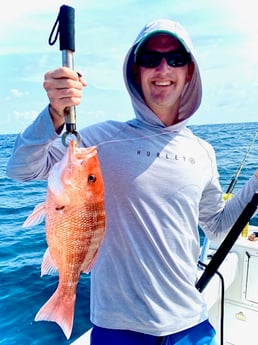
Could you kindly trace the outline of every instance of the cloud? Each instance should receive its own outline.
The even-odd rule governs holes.
[[[20,111],[16,111],[5,113],[5,117],[2,128],[0,129],[0,133],[7,134],[13,134],[18,133],[23,130],[35,119],[39,112],[35,111],[31,110],[32,111],[26,111],[22,112]]]
[[[141,0],[101,1],[89,0],[68,0],[65,4],[75,8],[76,22],[76,51],[74,55],[75,68],[82,72],[88,83],[79,112],[95,119],[91,114],[97,114],[98,119],[116,118],[122,121],[134,114],[123,81],[122,68],[124,57],[139,31],[145,23],[159,17],[168,17],[182,23],[190,33],[200,67],[204,90],[202,104],[198,115],[192,119],[200,123],[246,121],[257,119],[256,109],[258,85],[258,66],[257,62],[258,48],[257,40],[258,32],[258,23],[254,6],[257,1],[247,0],[241,3],[231,0],[198,0],[194,1],[186,0]],[[34,117],[48,102],[47,97],[42,85],[44,73],[61,65],[61,54],[58,43],[54,46],[49,46],[48,38],[63,0],[29,1],[29,6],[24,6],[24,2],[17,0],[9,0],[5,5],[5,11],[0,11],[0,34],[1,48],[0,52],[1,80],[5,81],[0,93],[3,102],[2,107],[6,115],[6,126],[13,125],[13,118],[19,119],[16,124],[24,128]]]
[[[17,89],[11,89],[10,92],[12,96],[18,97],[22,97],[26,95],[26,96],[29,95],[29,92],[26,92],[20,91]]]
[[[30,110],[32,111],[23,111],[25,112],[14,111],[13,116],[14,114],[14,118],[20,122],[26,121],[26,123],[29,119],[29,121],[33,121],[38,114],[38,112],[36,111]]]

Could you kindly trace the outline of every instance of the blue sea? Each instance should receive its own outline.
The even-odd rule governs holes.
[[[31,228],[22,228],[23,222],[37,204],[45,200],[46,182],[31,182],[23,183],[12,180],[6,176],[5,169],[7,160],[11,153],[15,139],[15,135],[0,135],[0,196],[1,200],[0,207],[1,226],[0,231],[0,272],[1,276],[0,289],[0,345],[44,345],[55,344],[64,345],[69,344],[77,338],[90,327],[89,314],[89,290],[90,275],[82,275],[78,286],[74,325],[72,335],[68,342],[59,327],[53,322],[34,322],[34,317],[39,309],[53,293],[57,285],[58,276],[48,276],[40,277],[40,266],[46,246],[44,223]],[[246,159],[235,187],[234,192],[238,190],[258,167],[258,136],[252,148],[250,145],[258,128],[258,122],[252,123],[221,124],[215,125],[190,126],[194,133],[205,139],[215,147],[222,188],[226,191],[232,179],[246,156]],[[258,225],[258,215],[251,220],[251,224]],[[246,155],[250,147],[251,151]]]

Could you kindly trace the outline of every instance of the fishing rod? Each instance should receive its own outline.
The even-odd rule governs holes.
[[[196,284],[196,288],[201,292],[202,292],[218,269],[221,264],[232,247],[240,234],[243,228],[249,221],[257,209],[258,205],[258,193],[255,193],[250,202],[246,206],[235,223],[226,237],[214,255],[211,261],[210,261],[202,275]]]
[[[205,270],[197,282],[196,287],[199,292],[203,292],[203,291],[215,274],[216,272],[221,276],[218,269],[224,260],[236,241],[240,234],[246,226],[256,210],[258,205],[258,193],[255,193],[250,203],[247,204],[247,205],[222,243],[215,253],[208,265],[201,264],[206,261],[210,242],[205,236],[202,250],[200,256],[200,265],[205,266]],[[240,165],[227,190],[228,195],[232,194],[234,188],[236,184],[238,178],[243,167],[246,159],[251,150],[256,138],[257,132],[256,132],[250,145]],[[221,344],[225,343],[224,342],[223,338],[224,328],[224,303],[223,298],[224,292],[222,292],[222,302],[221,311],[222,315],[221,320]],[[222,286],[222,289],[224,289],[223,279],[221,282]]]
[[[75,11],[72,7],[65,5],[60,7],[58,16],[49,37],[49,44],[54,46],[59,34],[59,43],[60,49],[62,53],[62,65],[69,68],[74,69],[73,53],[75,52]],[[79,134],[76,130],[76,110],[75,106],[70,106],[65,109],[65,117],[66,131],[62,137],[62,141],[65,146],[67,146],[69,141],[68,139],[71,137],[75,137],[76,141],[80,143],[80,138]],[[54,39],[53,36],[56,29],[56,33]]]
[[[233,191],[237,182],[239,176],[247,158],[255,142],[256,138],[258,132],[256,131],[253,136],[250,144],[247,151],[246,152],[242,161],[230,183],[225,194],[232,194]],[[209,239],[205,236],[203,244],[202,249],[200,256],[200,262],[202,263],[206,261],[210,243]],[[247,222],[243,228],[245,227],[248,222]]]
[[[258,193],[255,193],[251,201],[247,205],[230,231],[220,246],[207,266],[205,270],[200,278],[196,284],[196,288],[201,292],[202,292],[217,270],[236,241],[242,231],[248,223],[251,218],[255,212],[257,208],[258,204]],[[235,186],[238,178],[243,167],[247,157],[251,150],[254,144],[257,134],[257,130],[254,135],[247,151],[228,188],[226,193],[232,193]],[[206,248],[204,248],[200,256],[204,257],[204,252],[207,253],[208,249],[209,241],[208,239],[205,243]]]
[[[230,183],[228,188],[226,192],[226,194],[231,194],[236,184],[238,178],[246,160],[253,146],[258,132],[256,131],[251,142],[247,151],[240,165]]]

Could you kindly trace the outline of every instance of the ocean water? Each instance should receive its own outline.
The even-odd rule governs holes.
[[[46,246],[44,223],[31,228],[22,228],[23,222],[37,204],[45,200],[46,182],[32,182],[22,183],[9,179],[5,173],[6,162],[11,153],[16,135],[0,135],[0,217],[1,222],[0,235],[0,345],[46,345],[53,344],[66,345],[72,342],[90,327],[89,314],[90,275],[81,275],[77,291],[77,297],[73,330],[71,338],[67,340],[57,324],[50,322],[34,322],[34,317],[39,309],[53,293],[57,285],[58,276],[48,276],[40,277],[40,266]],[[258,122],[254,123],[243,123],[195,126],[191,126],[192,131],[209,142],[215,147],[222,188],[226,191],[228,186],[241,164],[258,129]],[[235,187],[234,192],[238,190],[258,167],[258,136],[246,159]],[[258,225],[258,215],[251,220],[251,224]]]

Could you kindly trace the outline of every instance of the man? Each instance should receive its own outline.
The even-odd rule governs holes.
[[[105,197],[107,217],[107,232],[91,275],[91,320],[94,325],[91,340],[92,345],[108,344],[117,345],[192,344],[197,345],[214,344],[215,331],[208,321],[208,315],[202,295],[195,288],[199,250],[198,222],[208,237],[213,238],[225,235],[258,188],[258,170],[234,197],[225,204],[222,200],[222,192],[219,181],[214,150],[208,143],[195,136],[186,126],[187,120],[199,107],[201,100],[201,82],[199,70],[188,35],[179,24],[168,20],[157,20],[145,26],[128,52],[124,64],[124,78],[137,118],[124,123],[109,121],[80,130],[83,146],[97,145],[105,186]],[[68,106],[79,104],[85,82],[73,71],[65,67],[46,73],[44,85],[51,103],[26,130],[18,136],[7,170],[9,176],[20,180],[45,179],[54,163],[61,158],[65,149],[59,137],[64,124],[64,109]]]

